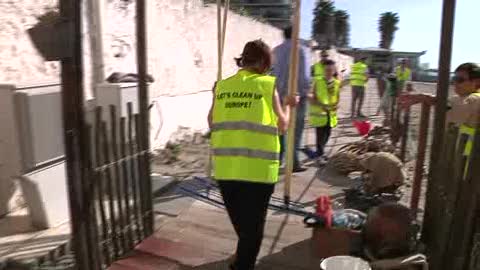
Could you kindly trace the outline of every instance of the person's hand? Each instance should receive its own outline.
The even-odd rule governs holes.
[[[292,107],[294,107],[299,103],[300,99],[300,97],[298,96],[287,96],[285,99],[285,105]]]
[[[280,135],[284,135],[287,132],[289,124],[288,123],[288,122],[285,123],[281,121],[279,121],[278,124],[278,133],[279,131]]]

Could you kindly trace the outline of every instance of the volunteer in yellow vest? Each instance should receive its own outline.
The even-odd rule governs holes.
[[[326,50],[322,50],[321,55],[321,57],[320,61],[312,66],[312,78],[322,77],[324,76],[325,64],[325,62],[330,59],[328,59],[329,55],[327,51]]]
[[[231,221],[239,239],[235,259],[230,268],[237,270],[253,270],[261,246],[268,204],[279,176],[279,133],[286,131],[288,126],[290,107],[296,105],[298,99],[291,97],[286,97],[285,102],[287,106],[283,110],[275,85],[275,78],[264,74],[271,68],[271,50],[262,40],[255,40],[247,43],[240,58],[236,59],[237,65],[241,68],[236,75],[216,83],[214,90],[213,102],[209,115],[209,124],[211,131],[211,146],[213,154],[213,170],[214,179],[218,182],[225,205]]]
[[[411,70],[408,66],[408,63],[406,59],[403,59],[400,65],[396,67],[395,73],[396,73],[398,91],[396,93],[401,94],[405,87],[406,83],[406,82],[411,80]]]
[[[316,138],[317,154],[319,164],[322,165],[326,164],[327,158],[325,155],[325,147],[330,137],[332,128],[337,127],[337,111],[338,107],[341,82],[334,77],[335,71],[335,62],[331,60],[327,60],[324,64],[325,68],[324,76],[315,78],[312,90],[309,96],[311,102],[310,105],[309,120],[311,126],[316,128]]]
[[[467,157],[471,156],[473,142],[474,136],[479,125],[480,107],[480,89],[478,89],[478,80],[480,80],[480,66],[473,63],[464,63],[455,69],[455,76],[453,80],[455,87],[455,91],[457,95],[449,99],[449,110],[447,114],[447,124],[453,124],[460,127],[460,132],[468,136],[468,140],[464,153]],[[437,97],[424,94],[406,94],[399,97],[399,101],[402,107],[407,107],[417,103],[427,103],[434,105]]]
[[[369,76],[368,75],[368,67],[366,63],[366,58],[362,58],[351,66],[350,83],[352,89],[351,118],[358,117],[365,117],[361,111],[363,106],[365,95],[365,91],[366,85],[368,81]]]

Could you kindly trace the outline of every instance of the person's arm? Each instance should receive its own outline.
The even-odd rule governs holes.
[[[333,106],[332,104],[332,108],[335,110],[338,110],[340,102],[340,90],[337,95],[337,101]]]
[[[280,133],[285,133],[288,129],[290,118],[290,107],[295,106],[297,105],[298,101],[298,97],[286,96],[284,102],[285,100],[285,107],[282,107],[282,106],[278,92],[275,89],[273,96],[273,107],[274,111],[278,118],[278,123],[277,123]]]
[[[212,90],[212,102],[211,106],[209,110],[208,117],[207,119],[209,128],[211,129],[213,124],[213,108],[215,100],[215,96],[216,82],[215,82],[213,87]]]
[[[308,93],[308,97],[311,103],[318,106],[322,107],[324,110],[328,110],[329,109],[329,105],[322,103],[318,100],[318,98],[317,94],[315,90],[316,89],[315,82],[314,82],[312,86],[312,88],[309,94]]]

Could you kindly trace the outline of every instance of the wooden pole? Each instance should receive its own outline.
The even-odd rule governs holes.
[[[415,171],[412,191],[411,202],[411,208],[416,218],[417,215],[421,192],[421,186],[424,173],[424,169],[425,157],[427,147],[428,133],[430,117],[430,105],[423,103],[422,106],[421,113],[420,128],[419,132],[420,134],[419,138],[417,155]]]
[[[103,82],[105,78],[103,55],[102,23],[103,1],[93,0],[86,0],[87,17],[86,15],[90,31],[89,36],[91,55],[90,59],[91,63],[91,69],[92,73],[91,80],[91,94],[93,95],[93,99],[97,97],[96,88],[98,84]]]
[[[223,24],[221,40],[222,40],[221,47],[221,53],[222,67],[223,65],[223,61],[224,51],[226,36],[227,20],[230,3],[230,0],[225,0],[224,12],[223,19]],[[223,76],[223,74],[219,74],[221,75],[220,80]]]
[[[436,196],[430,187],[436,185],[435,172],[437,169],[437,160],[442,151],[447,107],[447,101],[449,92],[450,70],[452,51],[453,36],[455,15],[456,0],[444,0],[443,3],[442,26],[440,48],[439,71],[439,77],[435,110],[434,131],[430,157],[430,165],[425,210],[422,238],[423,242],[429,242],[430,233],[429,231],[435,226],[431,217],[430,208],[435,209],[434,198]]]
[[[217,64],[218,68],[217,72],[217,80],[221,80],[222,76],[222,62],[223,64],[222,55],[222,23],[221,4],[221,0],[217,0],[217,59],[218,63]]]
[[[407,153],[408,138],[409,134],[410,116],[410,108],[407,108],[404,113],[404,116],[402,128],[403,129],[402,134],[401,148],[401,152],[400,157],[401,155],[401,159],[404,163],[406,161]]]
[[[297,95],[298,79],[299,46],[300,15],[301,7],[301,0],[294,0],[294,12],[292,32],[292,44],[290,54],[289,77],[289,88],[288,95]],[[284,201],[286,205],[289,205],[290,200],[291,184],[294,158],[294,149],[296,118],[296,109],[292,108],[290,117],[290,121],[287,136],[286,168],[285,174],[284,197]]]
[[[89,217],[85,207],[85,195],[82,189],[82,180],[84,173],[82,169],[84,165],[85,151],[80,145],[84,140],[84,119],[83,106],[84,102],[82,57],[83,53],[82,40],[82,1],[68,0],[59,1],[59,8],[61,16],[66,20],[73,25],[72,30],[67,38],[71,40],[70,55],[61,59],[61,82],[63,125],[66,164],[67,182],[73,241],[73,248],[77,269],[89,269],[93,264],[89,257],[89,252],[93,247],[89,245],[87,238],[89,234]]]
[[[217,44],[218,62],[218,66],[217,81],[220,81],[223,77],[223,59],[225,43],[228,13],[230,4],[230,0],[226,0],[224,10],[223,21],[222,23],[221,6],[221,0],[217,0]],[[213,177],[212,176],[212,155],[211,150],[209,150],[208,165],[207,163],[206,173],[209,178]]]
[[[149,123],[149,113],[148,109],[149,103],[149,97],[147,81],[147,70],[148,66],[147,53],[147,38],[146,15],[146,0],[137,0],[136,5],[136,35],[137,43],[137,67],[139,79],[138,88],[138,96],[141,134],[137,134],[140,138],[141,145],[139,146],[141,151],[148,153],[150,148]],[[145,216],[144,218],[147,235],[153,233],[153,216],[151,192],[150,169],[149,155],[147,154],[139,158],[145,158],[144,166],[142,175],[143,177],[139,180],[140,190],[146,193],[140,195],[145,197],[146,199],[141,201],[143,202],[142,209]]]

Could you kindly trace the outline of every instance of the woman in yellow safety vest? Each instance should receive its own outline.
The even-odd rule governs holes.
[[[406,59],[403,59],[400,65],[396,67],[395,74],[396,72],[398,94],[399,93],[401,93],[404,89],[407,81],[411,80],[411,70],[408,66],[408,63]]]
[[[468,136],[468,140],[464,152],[465,156],[470,157],[472,149],[474,137],[476,132],[476,128],[480,125],[479,121],[480,115],[480,91],[478,83],[480,79],[480,66],[473,63],[465,63],[456,68],[453,80],[455,87],[456,96],[449,99],[449,108],[447,115],[447,124],[453,124],[460,127],[460,133]],[[407,107],[417,103],[426,103],[434,105],[437,97],[424,94],[407,94],[400,96],[399,100],[401,107]]]
[[[311,94],[309,96],[311,102],[310,105],[309,120],[311,126],[316,128],[316,142],[317,150],[316,155],[319,159],[320,165],[324,165],[327,160],[324,149],[330,137],[332,128],[337,127],[337,111],[340,98],[340,92],[341,82],[334,77],[335,71],[335,62],[331,60],[326,60],[324,63],[325,71],[323,76],[315,78]]]
[[[362,113],[362,109],[364,101],[366,88],[367,83],[369,78],[368,71],[368,66],[366,63],[367,57],[362,57],[359,61],[355,62],[351,67],[350,82],[352,89],[351,114],[351,118],[359,117],[364,118],[366,117]]]
[[[285,132],[288,126],[290,106],[295,106],[297,101],[296,97],[286,97],[285,102],[287,106],[283,110],[275,85],[275,78],[265,74],[270,69],[272,61],[270,48],[262,40],[256,40],[247,43],[240,57],[236,60],[240,70],[233,76],[217,82],[214,90],[213,101],[208,120],[211,131],[211,146],[213,154],[213,178],[218,182],[227,212],[239,239],[234,261],[229,268],[237,270],[253,270],[262,242],[265,222],[269,201],[274,189],[274,184],[278,181],[279,169],[279,155],[280,149],[279,132]]]

